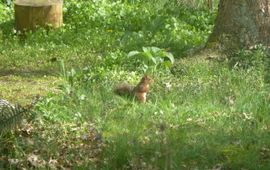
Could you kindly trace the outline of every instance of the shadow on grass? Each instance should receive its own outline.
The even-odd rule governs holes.
[[[36,78],[40,77],[49,76],[54,76],[58,75],[54,70],[54,72],[51,70],[22,70],[11,69],[9,70],[4,69],[0,69],[0,77],[3,76],[10,76],[14,75],[12,76],[28,77],[38,77]]]
[[[212,132],[208,131],[204,128],[197,128],[191,127],[192,130],[189,130],[190,127],[182,127],[182,129],[174,131],[175,130],[168,130],[168,134],[164,133],[151,138],[146,137],[139,142],[136,140],[128,139],[127,136],[120,135],[113,138],[111,144],[109,144],[104,157],[108,162],[108,167],[112,169],[174,169],[215,169],[216,166],[220,166],[220,169],[240,169],[244,167],[246,168],[257,169],[268,167],[268,164],[262,154],[257,154],[264,146],[257,142],[255,137],[256,131],[251,131],[249,132],[245,130],[239,131],[229,131],[221,128],[213,129]],[[260,139],[268,141],[265,137]],[[266,135],[266,131],[260,133]],[[244,135],[249,135],[248,137]]]
[[[13,34],[13,31],[15,27],[15,20],[11,20],[4,22],[0,24],[0,28],[2,32],[3,36],[3,38],[5,38]]]
[[[97,138],[96,134],[88,136],[88,141],[86,144],[84,140],[78,137],[70,140],[75,135],[72,133],[67,136],[61,134],[55,135],[56,132],[59,133],[61,128],[56,128],[57,124],[52,124],[46,128],[51,135],[51,140],[45,140],[43,133],[45,132],[34,133],[33,145],[23,145],[24,137],[17,139],[17,146],[25,149],[25,155],[30,155],[35,149],[44,150],[38,157],[48,163],[50,157],[54,157],[59,162],[59,166],[64,167],[70,166],[76,169],[87,169],[90,165],[99,169],[239,169],[243,168],[252,169],[263,169],[268,167],[268,157],[264,157],[269,154],[268,145],[260,142],[256,139],[260,137],[260,141],[269,142],[269,135],[266,130],[259,133],[252,127],[248,125],[243,125],[244,129],[232,130],[220,127],[213,127],[210,131],[206,128],[193,122],[176,128],[166,127],[154,127],[142,136],[139,134],[134,133],[118,134],[108,137],[103,141],[103,137],[100,136]],[[27,157],[23,156],[18,158],[11,155],[16,151],[12,146],[12,141],[0,141],[2,147],[0,151],[9,154],[4,154],[2,160],[2,166],[0,158],[0,168],[8,166],[8,159],[17,159],[21,160],[21,164],[11,165],[20,167],[22,164],[28,169],[32,165],[27,164]],[[63,153],[65,159],[56,156],[55,153]],[[105,148],[101,147],[104,141],[106,143]],[[98,147],[97,153],[91,153]],[[92,159],[99,160],[95,162],[91,162]],[[62,148],[66,148],[64,153]],[[80,160],[80,165],[76,164]]]

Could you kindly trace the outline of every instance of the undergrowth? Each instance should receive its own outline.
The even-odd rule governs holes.
[[[0,167],[7,169],[23,168],[50,169],[72,168],[77,169],[267,169],[270,165],[269,159],[270,151],[269,120],[270,102],[268,78],[269,70],[269,57],[262,46],[252,50],[244,50],[236,53],[224,61],[193,57],[183,58],[188,50],[205,42],[212,28],[215,11],[210,12],[201,6],[197,8],[181,5],[176,1],[153,7],[153,2],[135,1],[84,0],[78,1],[65,1],[64,10],[65,25],[60,29],[48,32],[41,29],[33,33],[29,33],[24,40],[20,40],[12,27],[14,20],[12,13],[12,4],[0,4],[1,43],[0,48],[0,71],[14,70],[34,72],[39,70],[63,80],[56,93],[49,93],[35,106],[33,120],[26,122],[17,130],[1,135],[0,146]],[[128,57],[129,52],[154,47],[173,55],[176,61],[172,68],[164,67],[156,67],[149,72],[154,81],[146,104],[140,104],[130,99],[117,96],[113,93],[113,88],[120,82],[125,81],[135,85],[146,71],[142,60]],[[153,53],[154,58],[162,58]]]

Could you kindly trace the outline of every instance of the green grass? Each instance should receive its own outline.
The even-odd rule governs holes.
[[[269,85],[266,80],[269,74],[267,58],[261,47],[253,51],[243,51],[233,55],[227,60],[207,59],[207,55],[183,58],[189,50],[206,42],[212,28],[215,11],[212,13],[200,7],[177,6],[177,2],[172,2],[160,9],[150,2],[138,1],[112,1],[106,0],[77,2],[71,0],[65,2],[64,18],[66,23],[61,29],[47,32],[41,29],[28,35],[22,42],[12,30],[13,19],[12,8],[0,3],[0,29],[0,73],[0,96],[15,102],[26,104],[38,93],[44,97],[34,108],[31,119],[27,119],[18,130],[0,136],[0,168],[10,169],[23,168],[49,169],[57,168],[90,169],[216,169],[268,169],[270,165],[270,145],[269,124],[270,98]],[[129,52],[135,50],[141,51],[142,47],[151,46],[163,48],[172,53],[177,60],[172,69],[159,68],[150,74],[154,80],[147,103],[141,104],[131,99],[116,96],[113,92],[114,86],[123,80],[135,85],[144,73],[141,61],[131,59],[127,57]]]

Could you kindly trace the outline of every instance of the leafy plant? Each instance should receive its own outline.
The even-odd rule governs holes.
[[[171,68],[174,62],[174,58],[172,54],[163,49],[161,49],[157,47],[144,47],[143,46],[142,51],[132,51],[128,53],[128,57],[131,58],[136,58],[137,61],[142,64],[143,71],[145,72],[149,72],[149,71],[153,73],[154,72],[159,68],[161,67],[166,68]]]
[[[7,131],[16,126],[21,122],[23,113],[26,112],[26,109],[25,109],[19,105],[15,105],[15,106],[9,103],[8,101],[0,99],[0,133]]]
[[[252,49],[243,49],[232,54],[231,55],[229,58],[230,64],[233,68],[238,69],[252,69],[256,68],[256,70],[260,71],[264,71],[265,67],[265,66],[267,63],[267,57],[266,48],[260,45],[259,45]]]
[[[41,30],[28,34],[25,40],[21,41],[13,34],[14,9],[0,2],[0,28],[2,35],[0,46],[0,71],[4,76],[0,76],[0,96],[8,96],[17,94],[14,100],[26,100],[25,96],[32,92],[46,94],[46,98],[35,107],[36,119],[30,121],[29,125],[5,139],[0,134],[0,169],[55,169],[59,168],[90,169],[269,169],[269,145],[270,141],[269,126],[270,117],[269,88],[264,82],[262,72],[257,70],[263,61],[259,52],[241,56],[244,60],[238,63],[248,63],[248,69],[229,69],[227,61],[221,62],[213,62],[202,57],[180,58],[188,50],[204,43],[211,30],[215,14],[202,8],[204,0],[165,0],[156,6],[158,0],[145,1],[141,0],[69,0],[63,4],[65,24],[62,28],[49,32]],[[131,84],[136,84],[141,77],[141,70],[157,72],[147,103],[143,105],[114,95],[112,87],[119,82],[126,81]],[[35,154],[36,161],[43,164],[43,168],[35,167],[28,158]],[[12,114],[0,122],[0,126],[14,118]],[[171,65],[175,68],[172,75],[168,70]],[[19,86],[27,86],[26,90],[21,90]],[[179,59],[175,65],[173,57]],[[248,57],[253,57],[249,63]],[[27,79],[27,82],[18,80]],[[261,143],[254,139],[259,138]]]

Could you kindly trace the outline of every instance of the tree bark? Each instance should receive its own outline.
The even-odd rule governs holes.
[[[62,0],[16,0],[14,8],[15,8],[15,13],[16,29],[19,31],[23,32],[27,30],[35,30],[38,26],[47,28],[45,27],[51,26],[49,27],[57,28],[61,26],[63,22],[62,9]]]
[[[257,44],[262,44],[266,46],[270,47],[270,0],[220,0],[219,8],[218,13],[215,24],[214,29],[208,40],[208,46],[218,44],[225,47],[233,44],[237,46],[238,48],[251,47]]]

